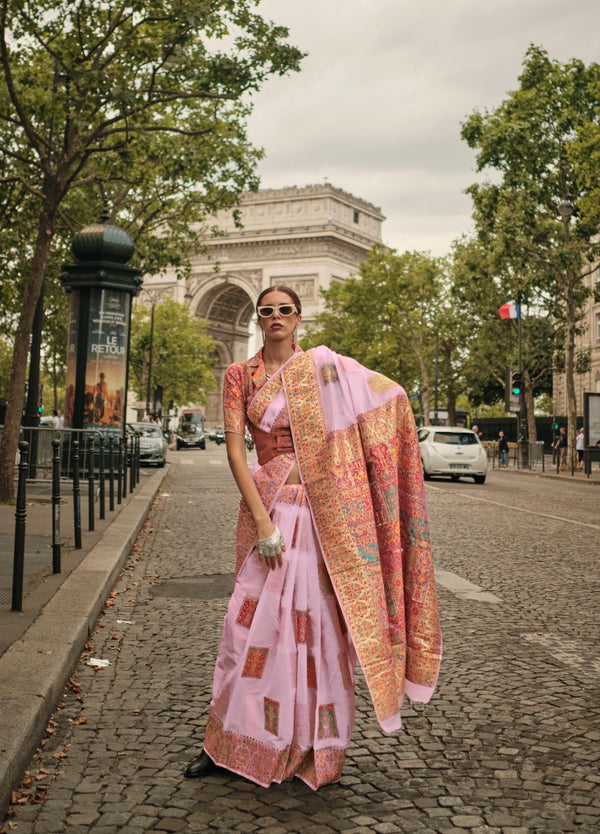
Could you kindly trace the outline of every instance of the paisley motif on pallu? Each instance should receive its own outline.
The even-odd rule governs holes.
[[[267,697],[264,697],[264,711],[265,721],[264,725],[266,730],[276,736],[278,735],[279,727],[279,703]]]
[[[297,356],[282,372],[285,389],[294,393],[287,400],[298,463],[323,550],[324,559],[366,678],[380,724],[386,732],[398,728],[404,691],[413,699],[428,700],[436,683],[441,654],[441,641],[432,561],[429,543],[421,462],[413,415],[405,391],[395,383],[322,346]],[[337,383],[322,385],[321,368],[336,365]]]
[[[335,712],[334,703],[330,703],[328,704],[319,706],[318,711],[318,739],[331,738],[338,738],[339,734]]]

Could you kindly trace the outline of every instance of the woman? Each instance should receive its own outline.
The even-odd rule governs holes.
[[[400,709],[405,692],[412,700],[428,701],[435,687],[441,653],[441,641],[426,517],[421,463],[412,411],[400,386],[321,346],[305,353],[295,343],[295,331],[301,320],[301,301],[293,290],[279,285],[262,291],[255,306],[265,345],[253,359],[229,367],[223,389],[227,458],[242,496],[238,521],[236,583],[226,616],[216,666],[203,754],[186,769],[185,776],[198,777],[224,767],[265,786],[297,776],[314,789],[340,779],[354,720],[354,666],[359,656],[380,724],[387,733],[400,727]],[[249,427],[259,463],[251,475],[245,459],[244,430]]]

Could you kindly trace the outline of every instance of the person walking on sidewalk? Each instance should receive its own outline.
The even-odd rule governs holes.
[[[558,437],[555,443],[555,451],[557,455],[560,455],[560,470],[566,470],[567,466],[567,460],[568,440],[565,427],[561,425]]]
[[[442,648],[419,449],[412,410],[404,390],[396,383],[323,346],[303,352],[294,339],[301,316],[301,301],[292,289],[278,285],[260,293],[255,310],[265,345],[253,359],[229,366],[224,383],[224,426],[229,464],[242,496],[237,529],[236,582],[226,615],[214,674],[213,689],[202,755],[188,765],[183,775],[195,779],[223,767],[266,787],[297,776],[313,789],[340,779],[354,720],[355,659],[361,663],[380,726],[386,733],[399,729],[403,697],[427,703],[435,690]],[[252,474],[246,464],[244,434],[247,426],[254,440],[258,462]]]
[[[505,468],[508,466],[508,460],[509,448],[508,443],[503,431],[500,430],[498,440],[499,466]]]
[[[578,469],[583,470],[584,468],[584,430],[582,426],[578,431],[576,438],[576,446],[578,461]]]

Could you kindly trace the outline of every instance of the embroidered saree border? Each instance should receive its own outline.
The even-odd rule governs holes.
[[[320,786],[340,780],[346,756],[346,748],[329,746],[304,750],[294,743],[280,749],[242,734],[224,730],[222,721],[211,707],[206,730],[204,746],[208,754],[216,763],[244,776],[267,788],[272,782],[281,782],[296,776],[300,778],[316,791]]]

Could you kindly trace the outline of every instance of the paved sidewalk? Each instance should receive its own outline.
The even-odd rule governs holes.
[[[442,682],[430,706],[405,704],[403,731],[386,737],[377,726],[362,675],[358,674],[356,727],[341,783],[314,792],[298,780],[265,790],[233,774],[218,774],[199,781],[182,779],[182,768],[201,749],[214,663],[228,596],[233,584],[234,524],[239,495],[227,467],[224,448],[205,451],[172,453],[169,472],[137,537],[125,517],[116,538],[103,537],[100,564],[86,561],[85,572],[53,599],[43,636],[32,630],[0,660],[0,697],[7,708],[0,720],[0,739],[22,720],[18,699],[31,685],[17,662],[10,671],[1,664],[15,650],[23,652],[21,668],[34,668],[33,699],[28,708],[28,741],[44,738],[33,758],[18,765],[28,773],[4,826],[21,834],[116,834],[234,832],[325,834],[393,834],[397,832],[475,832],[479,834],[522,834],[570,831],[595,834],[600,813],[597,743],[597,677],[592,656],[576,655],[576,669],[547,658],[550,637],[539,613],[531,608],[538,599],[545,610],[547,577],[564,583],[553,552],[565,522],[540,514],[515,519],[507,542],[505,508],[486,504],[484,536],[466,535],[470,548],[462,545],[469,521],[479,533],[482,516],[462,496],[484,499],[487,487],[433,482],[431,515],[437,537],[438,577],[445,642]],[[81,605],[88,613],[75,612],[81,628],[62,667],[45,655],[54,635],[64,642],[64,616]],[[578,571],[589,559],[589,525],[569,527],[569,570]],[[534,479],[511,478],[512,470],[493,473],[487,483],[518,489]],[[126,538],[131,551],[119,576],[113,553],[116,539],[124,555]],[[474,585],[457,588],[458,570],[493,593],[493,602]],[[566,496],[575,491],[591,506],[595,495],[575,476],[579,488],[559,491]],[[94,611],[81,598],[102,582]],[[534,570],[539,594],[533,598],[523,572]],[[0,748],[3,759],[18,758],[17,743]],[[522,559],[526,533],[536,545],[530,559]],[[39,694],[39,677],[55,677],[44,694]],[[7,691],[8,672],[22,677]],[[97,625],[85,647],[83,643],[98,614]],[[146,509],[154,493],[144,485]],[[507,561],[512,542],[516,548],[515,562]],[[491,581],[486,571],[498,570],[499,581]],[[46,724],[51,702],[59,706]],[[552,589],[555,611],[560,590]],[[543,561],[546,546],[552,570]],[[553,488],[549,479],[538,492]]]
[[[0,684],[0,812],[6,809],[12,790],[20,783],[22,774],[43,735],[49,718],[60,698],[65,684],[79,657],[102,609],[165,475],[165,471],[161,470],[144,478],[121,506],[96,525],[96,532],[84,534],[81,551],[65,550],[61,575],[47,575],[48,552],[41,555],[39,568],[44,575],[40,576],[29,567],[22,612],[13,612],[5,605],[0,612]],[[28,508],[29,521],[27,541],[28,557],[37,543],[43,551],[49,539],[46,515],[50,512],[49,506],[31,504]],[[14,507],[2,506],[0,516],[5,520],[14,514]]]

